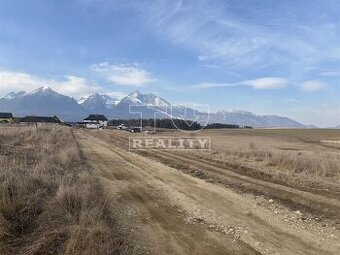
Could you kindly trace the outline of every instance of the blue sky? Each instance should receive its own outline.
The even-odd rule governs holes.
[[[213,110],[241,109],[260,114],[277,114],[293,118],[306,124],[314,124],[322,127],[340,125],[340,0],[291,0],[281,1],[259,0],[156,0],[152,1],[144,0],[133,1],[125,0],[0,0],[0,95],[11,91],[28,90],[44,85],[76,98],[94,93],[107,93],[120,97],[135,90],[156,93],[173,103],[186,103],[209,104]]]

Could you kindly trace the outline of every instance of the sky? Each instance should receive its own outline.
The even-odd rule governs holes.
[[[0,0],[0,95],[14,91],[31,90],[41,86],[48,86],[57,91],[77,99],[95,93],[105,93],[120,98],[133,91],[156,93],[174,104],[209,104],[212,110],[244,110],[259,114],[274,114],[289,117],[306,124],[312,124],[322,127],[340,125],[340,0],[287,0],[283,1],[263,0],[128,0]]]

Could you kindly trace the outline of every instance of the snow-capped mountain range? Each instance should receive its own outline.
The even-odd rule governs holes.
[[[83,107],[78,104],[76,100],[72,98],[58,93],[54,91],[48,87],[41,87],[39,88],[27,93],[22,91],[17,93],[12,92],[7,95],[0,97],[0,111],[5,111],[12,112],[16,116],[36,115],[51,116],[56,115],[66,120],[79,119],[83,117],[87,114]]]
[[[190,108],[184,108],[180,106],[173,105],[164,99],[154,94],[150,93],[144,94],[137,91],[131,93],[120,100],[106,94],[94,94],[78,100],[58,93],[48,87],[41,87],[30,92],[21,91],[19,92],[12,92],[6,95],[0,96],[0,112],[11,112],[16,116],[36,115],[57,116],[66,121],[80,121],[90,113],[95,113],[104,114],[109,118],[136,118],[140,116],[137,112],[141,112],[144,118],[152,118],[156,115],[159,118],[175,117],[180,118],[184,115],[186,119],[190,119],[200,121],[199,116],[207,119],[208,113],[201,111],[196,111]],[[297,121],[284,117],[273,115],[257,115],[250,112],[242,111],[221,111],[209,114],[209,122],[214,122],[231,124],[246,125],[257,127],[290,127],[301,128],[305,126]]]

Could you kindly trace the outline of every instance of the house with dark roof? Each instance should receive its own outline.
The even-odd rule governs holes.
[[[20,119],[21,124],[22,123],[42,123],[61,124],[62,122],[59,118],[55,116],[51,117],[45,116],[27,116]]]
[[[0,112],[0,123],[9,123],[13,122],[14,119],[12,113],[4,112]]]
[[[108,120],[104,115],[98,114],[90,114],[88,117],[83,120],[85,122],[83,122],[86,128],[97,128],[97,129],[102,127],[106,127],[108,122]]]

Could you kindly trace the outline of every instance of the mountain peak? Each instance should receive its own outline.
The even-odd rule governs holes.
[[[43,86],[41,87],[40,87],[30,92],[30,94],[41,93],[52,93],[50,92],[57,93],[49,87],[47,86]]]
[[[101,95],[97,93],[95,93],[87,97],[87,99],[92,99],[101,98]]]
[[[8,100],[15,99],[15,98],[23,96],[27,94],[28,93],[24,91],[21,91],[17,92],[11,92],[5,95],[1,96],[0,97],[2,99],[6,99]]]
[[[78,104],[81,104],[85,102],[87,98],[83,97],[81,97],[77,100]]]
[[[85,109],[92,111],[95,110],[100,111],[100,110],[105,112],[108,109],[112,109],[119,101],[118,99],[110,96],[106,94],[102,94],[96,93],[91,95],[86,98],[83,97],[78,100],[78,104],[82,105]]]
[[[135,118],[135,115],[131,115],[130,110],[130,106],[142,106],[143,117],[153,117],[156,111],[167,117],[171,116],[176,118],[183,114],[183,107],[174,107],[170,115],[168,111],[172,105],[160,96],[152,93],[142,93],[138,91],[133,92],[121,100],[106,94],[95,93],[85,98],[81,98],[78,103],[72,98],[58,93],[54,91],[49,87],[43,86],[29,93],[23,92],[13,92],[0,98],[0,110],[7,111],[19,116],[31,114],[44,115],[56,115],[68,120],[80,120],[88,113],[95,112],[105,114],[110,118]],[[232,124],[244,125],[256,127],[296,127],[294,128],[306,127],[304,125],[286,117],[271,115],[257,115],[250,112],[235,110],[230,111],[220,111],[210,114],[210,122]],[[193,120],[195,117],[189,113],[188,118]]]
[[[141,93],[137,90],[129,94],[122,101],[130,102],[137,105],[157,106],[159,107],[162,106],[167,106],[171,105],[164,99],[152,93]]]
[[[127,95],[134,98],[137,98],[142,94],[137,90],[129,94]]]

